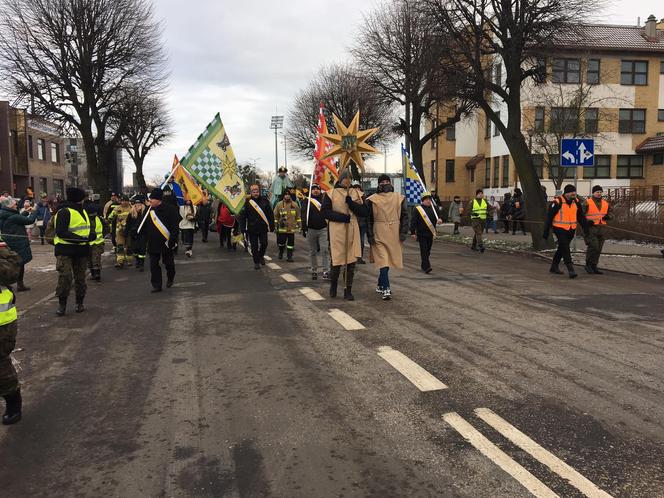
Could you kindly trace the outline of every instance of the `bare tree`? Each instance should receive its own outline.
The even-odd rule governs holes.
[[[361,128],[379,128],[379,132],[370,139],[368,143],[377,148],[394,138],[395,117],[391,105],[387,104],[377,97],[376,93],[367,80],[362,77],[351,65],[332,65],[321,69],[306,89],[302,90],[297,96],[289,116],[287,136],[292,149],[302,158],[313,158],[320,104],[324,104],[328,129],[332,133],[336,132],[331,114],[335,114],[346,124],[350,123],[355,114],[360,111]]]
[[[172,135],[172,122],[161,95],[151,93],[135,88],[127,91],[121,109],[121,119],[124,123],[122,137],[122,145],[134,162],[138,187],[143,192],[147,192],[147,187],[143,171],[143,167],[145,159],[151,150],[164,144]]]
[[[255,184],[258,176],[256,170],[255,163],[247,162],[238,164],[238,174],[243,181],[245,187],[249,187],[250,185]]]
[[[541,194],[541,187],[527,142],[522,131],[522,85],[529,79],[541,79],[543,69],[535,55],[547,52],[561,35],[575,36],[579,19],[590,19],[598,10],[598,0],[514,0],[510,1],[484,0],[419,0],[419,4],[427,16],[435,23],[440,37],[446,40],[451,39],[443,63],[446,71],[455,73],[455,79],[462,81],[460,97],[474,101],[502,135],[512,156],[521,181],[528,206],[528,214],[534,247],[538,249],[547,246],[542,237],[543,225],[546,215],[546,206]],[[498,64],[505,69],[504,76],[498,81],[491,77],[491,68]],[[499,113],[498,105],[506,107],[507,112]]]
[[[125,88],[134,84],[159,90],[165,81],[165,58],[161,40],[161,28],[154,18],[152,4],[147,0],[0,0],[0,74],[8,92],[32,107],[36,114],[59,121],[63,126],[76,129],[83,139],[88,166],[91,186],[103,196],[107,196],[115,176],[114,159],[123,131],[119,111]]]
[[[414,0],[387,0],[366,17],[352,50],[356,62],[370,82],[379,99],[389,105],[397,105],[403,107],[403,116],[400,120],[399,132],[405,136],[406,147],[411,153],[411,158],[421,177],[426,178],[423,172],[422,151],[425,145],[472,110],[474,106],[470,101],[458,97],[456,73],[444,71],[441,63],[447,50],[447,41],[434,30],[435,26],[427,15]],[[428,133],[422,133],[423,122],[427,117],[433,125]]]

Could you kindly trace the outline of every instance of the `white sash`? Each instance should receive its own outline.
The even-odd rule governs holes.
[[[436,229],[434,224],[432,223],[425,210],[422,206],[417,206],[417,210],[420,215],[429,229],[432,233],[435,238],[437,235]]]
[[[311,199],[310,197],[310,201],[318,210],[319,212],[322,208],[322,204],[319,201],[312,197]]]
[[[171,236],[170,232],[157,215],[152,209],[150,213],[151,220],[157,229],[165,238],[167,244]]]
[[[266,216],[264,212],[260,206],[252,199],[250,199],[249,202],[250,204],[261,218],[262,218],[268,228],[269,228],[270,225]]]

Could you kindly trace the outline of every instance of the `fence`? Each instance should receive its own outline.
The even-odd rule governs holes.
[[[610,237],[620,239],[631,239],[645,241],[652,241],[661,243],[664,239],[664,186],[651,186],[649,187],[630,187],[609,189],[607,197],[613,208],[613,218],[610,225],[620,230],[610,230]]]

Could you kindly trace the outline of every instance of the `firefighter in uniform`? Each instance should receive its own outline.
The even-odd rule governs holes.
[[[277,241],[279,252],[279,259],[283,259],[284,250],[287,250],[287,262],[293,262],[293,256],[295,241],[295,232],[301,231],[301,219],[300,208],[292,199],[292,194],[291,190],[286,190],[281,201],[275,206],[274,213],[277,232]]]
[[[116,247],[116,261],[115,268],[122,269],[125,265],[132,266],[131,257],[129,253],[131,252],[130,240],[130,236],[128,232],[128,218],[131,213],[132,209],[128,196],[120,196],[121,204],[115,208],[110,217],[112,224],[112,230],[115,235]]]
[[[127,232],[131,241],[131,249],[135,262],[136,269],[140,272],[144,271],[146,256],[147,240],[144,233],[138,233],[138,229],[146,214],[145,196],[141,195],[136,195],[131,199],[132,207],[131,211],[127,219]]]
[[[22,401],[18,377],[10,356],[15,347],[17,332],[17,313],[14,292],[8,287],[18,281],[21,265],[21,258],[14,252],[9,249],[5,242],[0,241],[0,394],[6,402],[6,410],[2,416],[2,423],[6,425],[14,424],[21,420]]]
[[[582,207],[576,195],[576,189],[574,185],[566,185],[562,196],[556,197],[549,207],[548,218],[544,228],[543,237],[547,240],[552,226],[557,239],[558,246],[551,265],[550,272],[556,274],[564,274],[559,268],[560,259],[564,260],[569,274],[569,278],[576,278],[577,274],[574,268],[570,250],[570,245],[574,238],[576,233],[577,227],[580,223],[586,237],[588,234],[587,224]]]
[[[100,216],[98,214],[95,204],[88,204],[86,208],[90,221],[90,225],[95,229],[96,238],[90,242],[90,259],[89,266],[92,279],[98,282],[101,280],[101,258],[104,251],[105,236],[109,233],[109,227],[107,222]]]
[[[606,239],[606,227],[607,223],[611,218],[612,209],[608,201],[603,198],[603,190],[601,186],[597,185],[592,188],[592,194],[591,198],[586,199],[583,205],[585,216],[589,226],[588,235],[585,240],[587,246],[585,271],[590,274],[603,274],[598,268],[599,259],[601,255],[604,243]]]
[[[470,203],[471,213],[471,224],[474,232],[474,236],[471,248],[474,252],[478,250],[482,253],[486,252],[483,242],[483,234],[489,210],[489,206],[484,197],[484,193],[482,189],[478,189],[476,192],[476,198]]]
[[[79,313],[84,311],[84,300],[87,288],[86,283],[86,272],[90,255],[90,242],[96,239],[95,229],[91,227],[89,216],[82,206],[86,195],[84,191],[78,188],[71,187],[66,190],[67,200],[61,204],[59,211],[55,214],[55,235],[54,239],[56,262],[56,269],[58,273],[58,281],[56,289],[59,305],[56,312],[58,316],[63,316],[66,311],[68,297],[73,283],[75,288],[76,304],[75,312]]]

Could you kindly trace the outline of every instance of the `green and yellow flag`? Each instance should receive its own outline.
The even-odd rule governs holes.
[[[246,197],[243,182],[237,173],[237,163],[229,140],[222,122],[218,113],[180,162],[183,167],[207,189],[210,194],[225,203],[231,212],[238,214],[244,205]]]

